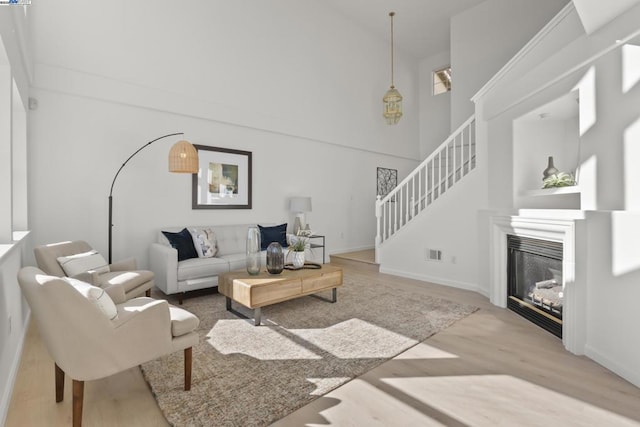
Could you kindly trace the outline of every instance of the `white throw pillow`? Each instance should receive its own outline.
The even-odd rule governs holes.
[[[87,252],[63,257],[58,257],[57,260],[67,276],[72,276],[89,271],[95,271],[101,275],[110,271],[109,267],[105,259],[96,250],[92,250]]]
[[[117,307],[111,298],[103,289],[73,278],[66,277],[62,279],[71,285],[81,294],[91,302],[104,314],[107,319],[112,320],[117,319]]]
[[[217,253],[217,242],[214,231],[209,228],[203,229],[199,229],[191,228],[190,231],[193,241],[198,257],[203,258],[214,257]]]

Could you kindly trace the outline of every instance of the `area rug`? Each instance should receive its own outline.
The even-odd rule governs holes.
[[[167,421],[175,426],[266,426],[433,335],[475,311],[477,308],[419,294],[392,285],[380,277],[371,282],[371,277],[345,272],[343,285],[338,291],[338,301],[333,303],[309,296],[262,308],[262,326],[255,327],[251,320],[241,318],[226,310],[223,295],[213,294],[184,299],[183,307],[197,315],[201,321],[199,328],[200,342],[193,350],[192,389],[186,393],[183,389],[183,351],[141,365],[143,373]],[[235,304],[234,308],[250,317],[252,312]],[[330,297],[329,291],[320,296]]]

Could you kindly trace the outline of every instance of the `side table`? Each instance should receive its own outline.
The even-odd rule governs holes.
[[[322,260],[322,264],[326,263],[325,262],[325,236],[323,235],[319,235],[316,234],[308,236],[310,247],[311,249],[318,248],[322,248],[323,255]],[[312,239],[321,239],[322,243],[314,243],[313,244]]]

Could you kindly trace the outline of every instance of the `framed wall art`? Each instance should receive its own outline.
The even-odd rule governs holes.
[[[199,145],[193,145],[198,152],[199,162],[198,173],[193,175],[192,182],[192,209],[252,209],[252,152]]]

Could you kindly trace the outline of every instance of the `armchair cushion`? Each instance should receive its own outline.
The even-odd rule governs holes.
[[[172,232],[162,231],[168,240],[171,246],[177,250],[178,254],[178,261],[198,257],[196,250],[193,243],[193,239],[190,232],[185,227],[181,231],[176,233]]]
[[[153,272],[145,270],[137,270],[135,271],[113,271],[94,277],[97,281],[96,286],[104,287],[105,288],[114,285],[121,285],[126,293],[154,279]]]
[[[199,318],[190,312],[175,306],[169,305],[171,324],[171,329],[172,337],[178,337],[189,333],[195,330],[199,324]]]
[[[63,279],[88,300],[96,306],[99,310],[108,320],[115,320],[118,314],[116,305],[108,294],[102,289],[79,280],[66,277]]]
[[[57,257],[58,262],[67,276],[74,276],[80,273],[91,271],[94,271],[100,274],[109,272],[109,267],[105,259],[95,250],[91,250],[86,252],[65,256]]]

